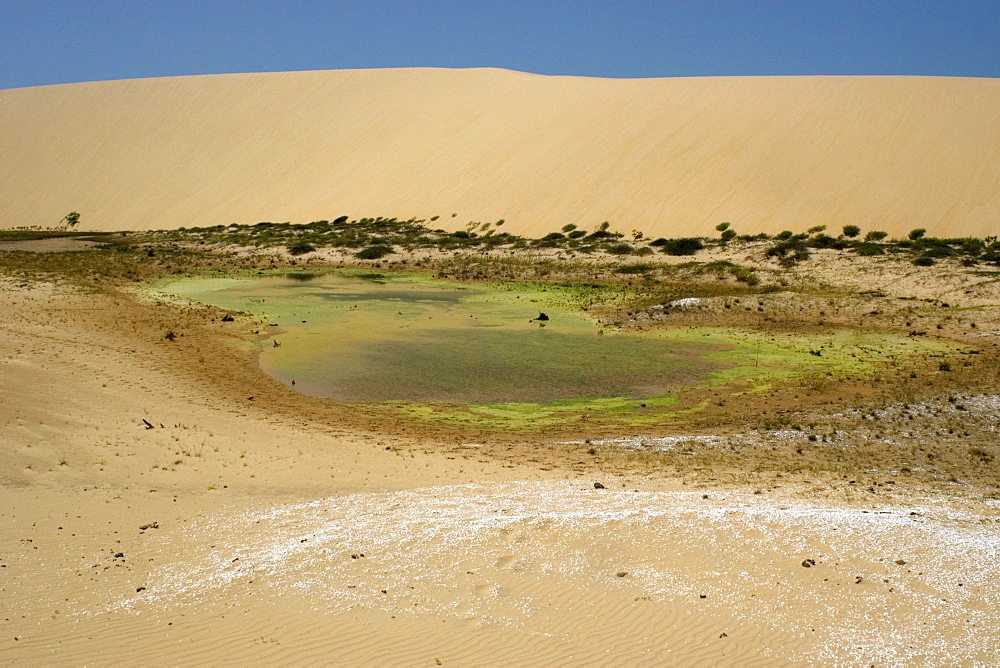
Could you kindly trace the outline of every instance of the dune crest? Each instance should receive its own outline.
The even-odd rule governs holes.
[[[847,223],[900,236],[918,226],[939,237],[996,235],[1000,202],[1000,80],[922,77],[732,77],[620,80],[531,75],[501,70],[394,69],[221,75],[87,83],[0,91],[0,228],[56,225],[69,210],[80,211],[85,229],[153,229],[271,221],[307,222],[340,216],[441,217],[436,224],[448,228],[506,219],[509,232],[539,236],[571,222],[590,230],[606,219],[623,232],[638,228],[651,236],[714,235],[717,223],[729,220],[741,234],[825,225],[835,232]]]

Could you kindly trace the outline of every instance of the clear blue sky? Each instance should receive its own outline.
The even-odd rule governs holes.
[[[613,77],[656,77],[716,75],[877,74],[1000,77],[1000,0],[647,0],[422,0],[289,0],[270,2],[247,0],[0,0],[0,89],[94,80],[234,72],[421,66],[454,67],[499,67],[537,73]]]

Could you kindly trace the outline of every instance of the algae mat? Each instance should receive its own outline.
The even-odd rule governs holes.
[[[364,274],[336,272],[317,275],[297,274],[241,279],[196,279],[175,281],[161,287],[168,292],[225,308],[267,316],[273,333],[259,355],[262,370],[306,394],[350,402],[545,402],[564,399],[624,397],[636,399],[666,395],[673,386],[692,386],[731,365],[708,356],[729,346],[716,341],[672,341],[605,333],[600,326],[572,305],[572,291],[556,287],[520,286],[516,289],[450,284],[411,274]]]
[[[821,335],[777,334],[713,328],[628,332],[603,328],[580,308],[581,304],[615,300],[617,287],[514,283],[490,285],[446,283],[421,274],[341,271],[315,274],[300,273],[242,277],[177,279],[158,285],[160,291],[265,318],[258,361],[265,372],[305,394],[346,402],[391,403],[417,417],[477,426],[520,429],[570,423],[596,414],[618,422],[637,424],[661,421],[700,408],[679,401],[688,390],[725,385],[738,392],[760,391],[789,378],[811,375],[854,377],[871,375],[883,364],[923,354],[940,354],[942,345],[879,332],[836,331]]]

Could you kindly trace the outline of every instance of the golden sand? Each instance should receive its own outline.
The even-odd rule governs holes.
[[[501,70],[396,69],[219,75],[88,83],[0,91],[0,174],[0,227],[55,226],[71,209],[81,213],[84,228],[105,230],[171,228],[265,221],[302,223],[340,216],[439,217],[444,228],[505,219],[511,232],[539,236],[570,223],[591,229],[606,220],[625,233],[637,228],[652,236],[714,235],[714,225],[729,220],[740,233],[799,231],[820,224],[837,231],[847,223],[900,236],[919,226],[941,237],[995,235],[1000,197],[996,169],[1000,156],[1000,80],[927,77],[729,77],[623,80],[540,76]]]

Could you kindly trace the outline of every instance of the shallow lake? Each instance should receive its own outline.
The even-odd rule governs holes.
[[[506,286],[456,285],[413,274],[332,273],[292,274],[245,278],[203,278],[178,280],[162,287],[163,291],[229,309],[265,315],[269,324],[262,333],[274,333],[261,349],[259,361],[263,371],[306,394],[351,402],[401,401],[475,403],[504,402],[545,402],[564,399],[620,397],[635,400],[669,395],[672,387],[698,385],[713,372],[732,366],[708,357],[728,347],[715,342],[678,340],[605,332],[573,304],[568,292],[556,286]],[[543,311],[549,320],[536,320]]]

